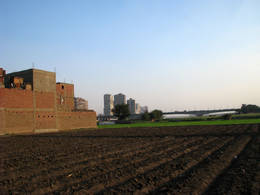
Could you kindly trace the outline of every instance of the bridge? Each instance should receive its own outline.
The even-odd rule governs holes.
[[[206,110],[201,110],[185,111],[181,111],[167,112],[163,112],[163,115],[180,114],[187,114],[199,116],[204,116],[202,115],[213,113],[230,112],[235,112],[239,113],[240,111],[240,107],[239,109],[235,108],[231,109],[224,109]],[[102,121],[116,120],[117,118],[113,116],[109,116],[99,115],[98,117],[97,115],[97,120]],[[128,117],[131,119],[141,119],[142,115],[143,114],[134,114]]]
[[[202,116],[206,114],[214,113],[227,112],[240,112],[240,109],[217,109],[213,110],[202,110],[186,111],[180,111],[168,112],[164,112],[163,115],[178,114],[189,114],[193,115]]]

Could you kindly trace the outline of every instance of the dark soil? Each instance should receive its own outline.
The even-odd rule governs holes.
[[[225,126],[208,126],[174,127],[134,128],[86,130],[33,135],[0,136],[0,194],[91,194],[95,193],[104,194],[120,193],[163,194],[259,194],[260,178],[260,142],[259,125],[229,125]]]

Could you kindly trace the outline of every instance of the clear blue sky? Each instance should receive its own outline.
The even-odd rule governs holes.
[[[0,0],[0,66],[11,72],[31,68],[34,62],[36,68],[52,71],[56,68],[57,76],[57,81],[73,82],[75,86],[75,95],[83,97],[89,101],[89,107],[101,113],[103,109],[103,97],[105,93],[115,94],[121,92],[134,99],[142,105],[146,105],[151,109],[158,108],[164,111],[235,107],[240,107],[242,103],[260,105],[260,0],[254,0],[135,0],[81,0],[59,0]]]

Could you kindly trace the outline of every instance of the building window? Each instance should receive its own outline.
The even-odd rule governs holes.
[[[62,89],[64,89],[64,85],[62,85]]]

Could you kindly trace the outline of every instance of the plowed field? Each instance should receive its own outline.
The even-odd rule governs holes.
[[[228,125],[226,126],[202,126],[180,127],[136,128],[84,130],[49,134],[6,136],[0,137],[0,194],[84,194],[139,193],[144,194],[148,193],[155,194],[165,193],[174,194],[185,194],[189,193],[200,194],[258,194],[260,183],[260,142],[259,125]]]

